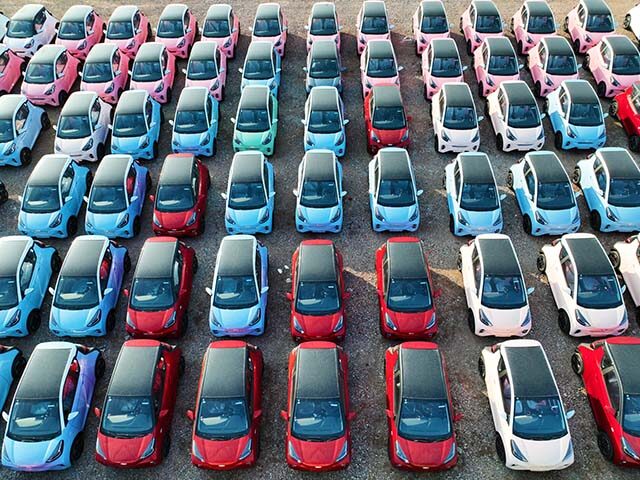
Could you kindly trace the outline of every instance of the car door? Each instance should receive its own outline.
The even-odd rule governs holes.
[[[24,305],[24,310],[23,315],[30,313],[31,310],[39,308],[46,287],[38,283],[38,281],[39,268],[33,245],[28,251],[20,266],[18,273],[18,282],[21,301]]]
[[[264,307],[266,305],[267,297],[267,292],[261,293],[264,288],[268,289],[268,265],[267,248],[259,242],[257,242],[256,261],[256,275],[258,275],[258,279],[259,293],[261,296],[261,302]]]
[[[75,356],[70,365],[66,375],[62,382],[62,397],[63,425],[69,432],[66,438],[75,438],[75,433],[82,430],[85,414],[88,409],[88,404],[86,386],[83,377],[85,373],[80,361]]]
[[[607,351],[603,346],[604,353],[600,364],[601,382],[600,381],[601,388],[596,398],[602,398],[602,402],[594,401],[591,402],[597,422],[599,427],[610,427],[612,423],[617,423],[617,418],[620,412],[621,398],[621,384],[612,361]]]
[[[532,214],[535,210],[536,186],[536,180],[534,172],[531,167],[530,163],[528,161],[524,163],[523,174],[524,181],[521,189],[516,189],[516,195],[521,206],[522,211]]]
[[[576,268],[573,261],[564,246],[560,250],[559,254],[561,274],[557,276],[557,295],[554,295],[558,309],[565,310],[567,314],[571,317],[574,313],[576,285]]]
[[[61,210],[65,219],[66,219],[73,215],[76,215],[79,209],[79,202],[82,201],[82,195],[78,196],[74,185],[77,180],[73,161],[71,162],[61,176],[60,184]]]
[[[506,432],[507,436],[510,432],[510,424],[512,416],[513,395],[511,379],[506,369],[506,367],[501,353],[498,363],[498,375],[495,377],[497,380],[498,395],[493,395],[493,400],[495,404],[492,409],[494,412],[494,423],[497,431],[501,436],[504,442]],[[491,393],[488,398],[492,399]]]
[[[33,121],[35,115],[31,114],[28,101],[25,101],[17,110],[15,114],[14,127],[16,136],[15,141],[18,146],[17,148],[22,148],[22,146],[28,146],[29,148],[33,148],[37,137],[36,133],[39,133],[39,129],[34,128]]]
[[[608,177],[605,167],[599,158],[594,155],[593,168],[590,177],[589,182],[585,185],[587,188],[583,190],[586,199],[590,208],[593,209],[603,206],[607,197]]]

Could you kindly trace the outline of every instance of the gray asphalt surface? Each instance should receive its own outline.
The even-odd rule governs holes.
[[[564,471],[538,475],[508,471],[495,456],[493,426],[484,387],[476,368],[480,350],[495,340],[475,337],[468,331],[462,279],[454,263],[462,240],[449,234],[447,208],[441,182],[445,166],[455,156],[435,154],[429,106],[422,96],[420,65],[413,43],[404,37],[411,34],[411,19],[418,0],[387,0],[391,22],[396,26],[392,38],[400,64],[406,66],[400,77],[407,114],[412,115],[410,152],[419,186],[426,191],[420,200],[422,219],[418,234],[429,251],[434,284],[444,292],[437,302],[440,331],[435,339],[445,354],[456,409],[465,416],[456,426],[460,455],[458,466],[447,474],[426,474],[434,478],[476,479],[480,478],[603,479],[633,478],[638,473],[609,465],[597,450],[595,425],[582,385],[570,370],[570,355],[579,342],[562,334],[557,326],[557,312],[546,280],[537,273],[534,262],[539,248],[551,239],[526,236],[514,197],[504,186],[508,169],[522,154],[496,152],[494,135],[488,119],[481,123],[481,149],[490,156],[498,182],[508,197],[503,203],[505,227],[517,250],[527,284],[536,288],[532,298],[533,329],[528,337],[541,341],[550,359],[567,408],[576,408],[577,414],[570,424],[575,446],[575,465]],[[262,479],[311,478],[311,474],[298,473],[288,469],[284,456],[285,427],[278,414],[286,405],[287,355],[295,345],[289,334],[289,306],[285,298],[291,255],[304,236],[295,231],[293,194],[298,166],[303,154],[303,129],[300,122],[304,106],[305,24],[313,1],[280,1],[290,24],[280,95],[280,120],[275,153],[271,160],[276,172],[276,215],[273,233],[260,239],[268,246],[270,258],[268,325],[263,337],[248,339],[263,349],[266,364],[263,397],[262,453],[254,470],[214,474],[198,470],[190,464],[191,425],[183,413],[193,406],[202,356],[211,337],[207,322],[209,299],[204,290],[211,282],[217,248],[224,234],[223,203],[218,193],[224,190],[232,157],[232,124],[228,119],[234,116],[239,98],[240,68],[250,39],[249,31],[258,1],[234,0],[233,5],[241,22],[242,34],[235,62],[230,63],[216,157],[205,161],[212,173],[206,235],[186,241],[196,249],[200,265],[195,281],[190,310],[191,321],[186,336],[176,342],[186,355],[187,369],[179,387],[170,456],[159,468],[137,471],[116,471],[101,466],[93,459],[97,420],[92,415],[87,422],[85,453],[70,471],[34,476],[64,479],[89,478],[99,479],[196,478],[257,478]],[[354,24],[360,1],[336,1],[343,29],[342,59],[346,67],[344,100],[349,123],[347,154],[343,162],[346,191],[344,231],[330,237],[344,254],[346,283],[353,296],[347,303],[347,336],[343,345],[349,356],[352,404],[358,415],[352,426],[353,460],[347,471],[325,474],[325,478],[378,479],[412,476],[394,469],[388,463],[383,371],[385,349],[395,344],[379,336],[374,261],[375,251],[390,235],[372,232],[367,197],[367,165],[370,159],[366,147]],[[23,169],[3,168],[0,174],[12,197],[0,210],[0,235],[16,234],[19,196],[33,166]],[[84,343],[104,349],[108,373],[97,388],[94,405],[101,405],[113,364],[124,339],[125,301],[120,302],[117,327],[107,338],[87,339]],[[470,64],[458,26],[459,18],[468,3],[444,0],[463,63]],[[142,234],[125,242],[134,264],[144,240],[151,235],[152,207],[149,202],[144,209]],[[18,346],[28,355],[38,342],[57,340],[44,324],[33,337],[1,342]],[[147,163],[156,183],[164,156],[170,152],[170,125],[165,120],[158,159]],[[608,146],[627,146],[627,139],[621,127],[607,118]],[[137,4],[149,15],[154,26],[167,0]],[[53,133],[50,129],[38,143],[33,158],[53,152]],[[575,0],[551,0],[558,23],[575,4]],[[496,0],[506,22],[522,3],[510,0]],[[164,107],[166,120],[172,117],[185,75],[178,75],[172,104]],[[586,152],[557,152],[569,171]],[[632,0],[610,3],[619,25]],[[59,18],[74,1],[44,2]],[[104,17],[108,17],[117,2],[99,0],[92,3]],[[190,0],[189,6],[202,20],[210,2]],[[606,249],[625,236],[618,234],[597,234]],[[638,324],[631,301],[627,298],[631,326],[627,334],[638,335]],[[579,198],[584,232],[591,232],[584,198]],[[10,16],[23,2],[5,0],[1,8]],[[64,256],[71,240],[51,241]],[[1,470],[0,478],[14,480],[27,475]],[[547,149],[553,150],[552,130],[546,119]],[[467,83],[476,84],[471,68],[464,74]],[[42,318],[48,318],[50,298],[46,299]],[[53,124],[60,111],[48,109]],[[478,111],[484,110],[484,101],[476,97]]]

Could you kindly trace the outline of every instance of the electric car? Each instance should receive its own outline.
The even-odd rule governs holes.
[[[155,160],[158,156],[160,136],[163,116],[161,105],[145,90],[128,90],[122,94],[116,107],[111,128],[111,138],[110,149],[112,154],[123,154],[130,155],[135,159]]]
[[[168,49],[164,44],[156,42],[154,43],[146,43],[141,46],[134,58],[130,83],[130,89],[142,89],[147,91],[157,101],[162,104],[170,102],[176,73],[176,58]]]
[[[388,85],[392,84],[400,87],[400,80],[399,73],[404,68],[398,65],[393,46],[391,40],[370,40],[367,44],[360,58],[360,64],[362,95],[364,99],[375,85]]]
[[[148,18],[136,5],[123,5],[115,8],[112,13],[108,21],[105,39],[105,43],[116,44],[121,52],[129,57],[133,60],[142,44],[151,41],[152,33],[152,28]]]
[[[439,92],[446,84],[465,83],[463,75],[468,66],[462,64],[457,47],[454,40],[449,38],[435,38],[424,49],[421,59],[422,79],[425,100],[431,100],[433,96]]]
[[[425,0],[420,2],[412,18],[412,28],[414,39],[416,43],[416,54],[420,56],[431,42],[435,39],[449,38],[451,25],[448,20],[446,11],[442,0]]]
[[[19,348],[12,346],[4,346],[0,345],[0,407],[4,408],[11,389],[13,384],[19,380],[23,372],[26,365],[26,360],[22,352]]]
[[[32,160],[32,152],[38,139],[44,130],[50,127],[49,117],[44,109],[31,103],[26,96],[15,94],[0,95],[0,166],[25,166],[30,164]]]
[[[306,74],[305,87],[308,94],[314,87],[336,87],[340,93],[343,89],[342,73],[347,69],[342,64],[339,51],[337,45],[330,40],[317,40],[312,44],[307,56],[306,66],[302,68]]]
[[[236,117],[231,118],[231,122],[235,125],[233,137],[233,147],[235,153],[248,150],[256,150],[266,155],[273,155],[275,148],[275,139],[277,134],[278,112],[278,100],[270,90],[268,86],[246,86],[242,91]]]
[[[621,276],[637,309],[640,305],[640,261],[638,257],[640,241],[638,235],[636,234],[614,244],[608,255],[613,267]]]
[[[215,155],[219,121],[219,102],[211,95],[206,87],[196,86],[184,88],[181,92],[176,108],[174,119],[170,122],[173,128],[172,137],[172,149],[174,153],[191,153],[195,155],[211,157]]]
[[[33,56],[41,47],[52,42],[56,35],[56,31],[59,22],[46,7],[40,4],[25,4],[11,17],[7,26],[6,33],[2,42],[19,56],[29,58]]]
[[[164,44],[168,51],[178,58],[186,59],[195,41],[198,30],[196,18],[193,12],[185,4],[169,4],[161,12],[155,32],[157,42]]]
[[[281,79],[281,58],[275,51],[271,42],[265,41],[252,41],[248,48],[243,67],[238,70],[242,74],[241,87],[241,92],[245,87],[256,85],[269,87],[269,88],[277,98]]]
[[[199,41],[193,45],[186,68],[182,70],[186,76],[185,83],[185,87],[205,87],[217,101],[222,101],[227,77],[227,58],[225,54],[221,52],[219,48],[215,42]]]
[[[19,56],[8,47],[5,45],[0,43],[0,92],[3,96],[8,94],[12,91],[19,81],[26,66],[27,60]]]
[[[117,103],[123,93],[127,88],[129,80],[129,76],[130,58],[121,52],[116,45],[106,43],[102,43],[94,46],[87,56],[80,74],[81,78],[80,91],[93,91],[97,93],[103,101],[113,105]]]
[[[408,124],[409,119],[406,115],[402,98],[399,87],[395,85],[383,85],[373,87],[364,102],[364,110],[365,130],[367,141],[367,150],[370,154],[374,154],[382,148],[388,147],[407,148],[410,143]]]
[[[350,122],[345,117],[345,110],[343,102],[338,90],[334,87],[313,87],[305,103],[305,117],[302,121],[304,128],[304,146],[305,152],[318,149],[327,149],[333,151],[337,157],[343,157],[346,152],[346,125]]]
[[[26,96],[33,103],[37,105],[63,106],[78,76],[80,61],[70,54],[64,46],[53,44],[44,46],[33,55],[26,66],[24,77],[21,87],[21,93]]]
[[[516,53],[509,39],[505,37],[489,37],[484,40],[474,53],[473,62],[478,88],[479,94],[485,97],[497,90],[503,82],[520,80],[519,70],[523,67],[518,62]]]
[[[103,19],[93,7],[86,5],[74,5],[67,10],[60,20],[57,32],[56,43],[65,46],[70,54],[81,60],[85,60],[90,50],[97,44],[103,41],[106,33],[106,25]]]
[[[492,37],[500,37],[504,36],[504,22],[496,5],[492,0],[473,0],[469,6],[463,13],[460,19],[460,30],[464,37],[465,43],[467,47],[467,53],[471,56],[480,45],[484,39]]]
[[[610,8],[604,0],[579,0],[578,4],[569,12],[565,18],[563,27],[565,32],[569,35],[576,53],[583,53],[598,43],[603,38],[612,34],[615,30],[616,24]]]
[[[533,90],[537,97],[545,97],[557,88],[564,80],[579,80],[579,67],[577,63],[575,55],[567,39],[557,35],[543,37],[538,44],[529,50],[527,62],[528,69],[533,82]]]
[[[479,123],[484,117],[478,116],[469,85],[463,83],[445,83],[432,100],[431,117],[434,134],[434,148],[436,152],[456,152],[477,151],[480,144],[480,136]]]
[[[308,22],[305,26],[305,30],[307,30],[307,52],[311,49],[314,43],[322,40],[334,42],[339,52],[341,45],[341,40],[340,33],[341,27],[334,2],[324,2],[315,2],[312,6]]]
[[[357,45],[358,55],[361,55],[369,41],[375,39],[390,40],[390,34],[395,25],[389,24],[387,9],[384,1],[380,0],[364,0],[357,16],[356,22],[357,34]]]
[[[544,0],[525,0],[522,6],[516,11],[511,20],[511,30],[516,41],[518,54],[525,55],[545,37],[555,34],[558,27],[552,10],[548,3]]]
[[[635,152],[640,151],[640,82],[636,82],[614,98],[610,105],[609,111],[610,115],[621,123],[629,138],[629,149]]]
[[[209,6],[206,14],[204,24],[200,31],[202,41],[208,41],[217,43],[219,49],[230,60],[234,58],[240,33],[240,25],[238,17],[234,12],[232,7],[227,4],[213,4]]]
[[[596,45],[588,50],[584,58],[583,65],[584,69],[590,71],[596,83],[596,91],[600,97],[612,98],[636,82],[640,80],[640,52],[628,37],[621,35],[610,35],[605,37]]]
[[[258,5],[253,25],[251,29],[252,33],[251,42],[262,40],[270,42],[277,53],[280,57],[284,57],[286,44],[288,33],[288,22],[279,3],[262,3]]]

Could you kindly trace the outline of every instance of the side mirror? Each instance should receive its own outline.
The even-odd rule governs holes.
[[[387,409],[385,410],[387,418],[391,419],[392,421],[394,418],[393,412],[389,409]]]
[[[356,417],[356,413],[352,411],[350,412],[349,412],[347,416],[347,420],[350,422],[354,420]]]
[[[230,119],[231,123],[236,124],[236,119],[237,118],[233,117]]]
[[[261,294],[266,294],[268,292],[269,288],[270,287],[266,286],[261,288]]]
[[[622,285],[621,288],[621,293],[623,294],[625,293],[627,289],[626,285]]]
[[[276,192],[275,191],[271,191],[269,194],[270,199],[271,198],[275,196],[276,194]]]
[[[104,296],[111,294],[113,292],[113,288],[109,287],[110,288],[105,289],[104,294]]]
[[[137,28],[136,27],[135,34],[140,34],[142,32],[141,28]],[[153,30],[155,31],[156,29],[154,28]]]
[[[302,69],[306,74],[308,71],[308,69],[305,65],[304,67],[303,65]]]
[[[55,131],[57,131],[57,124],[53,124],[55,125],[52,125],[52,129]]]
[[[519,70],[521,70],[525,67],[524,66],[523,64],[519,64],[518,67]]]
[[[219,73],[224,73],[226,70],[226,68],[222,67],[221,69],[220,67]]]
[[[71,412],[70,412],[67,418],[67,422],[68,420],[69,422],[78,417],[79,413],[78,411],[73,411]]]
[[[307,30],[309,30],[310,26],[309,28],[309,25],[304,25],[304,29]]]
[[[140,198],[136,195],[135,195],[131,197],[130,202],[132,203],[138,200]]]
[[[456,422],[458,422],[462,420],[463,418],[463,414],[459,412],[456,412],[453,417],[453,421]]]
[[[576,411],[572,409],[567,412],[566,411],[566,416],[567,420],[568,420],[572,419],[575,415]]]
[[[189,421],[193,422],[195,418],[195,414],[193,410],[192,409],[188,409],[187,411],[186,409],[186,416]]]
[[[481,115],[477,117],[477,122],[479,122],[483,121],[485,117],[482,115]]]
[[[129,297],[130,294],[129,289],[125,289],[127,288],[123,289],[123,295],[127,297]]]
[[[29,295],[35,291],[34,288],[30,287],[25,290],[24,295],[25,297]]]
[[[87,196],[83,196],[83,198],[84,202],[88,204],[89,202],[89,197]]]
[[[205,289],[206,293],[210,296],[213,296],[213,292],[211,288],[210,287],[206,287]]]
[[[546,113],[541,113],[540,118],[541,120],[545,118],[546,118]]]
[[[608,112],[604,112],[606,113],[603,113],[603,119],[605,119],[609,117],[609,113]]]
[[[301,123],[306,126],[306,122],[305,119],[301,119]]]
[[[174,121],[173,119],[169,119],[168,122],[173,128],[174,125]]]
[[[191,33],[192,31],[192,27],[191,29],[190,27],[186,29],[185,32],[186,33]]]
[[[227,201],[228,197],[227,193],[223,192],[221,192],[220,195],[225,201],[226,199]]]
[[[499,195],[499,197],[501,201],[504,201],[506,199],[507,195],[503,193]]]
[[[291,302],[292,300],[293,302],[293,294],[290,292],[286,292],[285,296],[287,300]]]
[[[535,287],[528,287],[527,290],[527,295],[532,295],[534,293],[535,289]]]
[[[281,410],[280,412],[280,416],[283,420],[288,421],[289,419],[289,415],[287,411],[285,410]]]
[[[398,66],[397,68],[397,72],[400,72],[404,70],[404,67],[402,66]]]
[[[2,411],[2,417],[4,421],[8,423],[9,417],[8,413],[4,411]]]
[[[185,68],[183,68],[181,69],[182,73],[186,75],[187,73],[187,69]]]
[[[347,191],[342,191],[341,193],[341,197],[345,197],[347,195]]]
[[[93,412],[96,417],[99,418],[101,417],[101,409],[97,407],[94,407]]]
[[[348,119],[344,119],[343,122],[343,126],[345,126],[351,121]]]
[[[49,286],[48,291],[53,297],[55,294],[55,289],[53,287],[50,287]]]
[[[390,24],[388,27],[389,30],[393,30],[395,27],[395,25],[394,24]]]
[[[421,196],[424,192],[424,190],[420,189],[418,191],[417,189],[416,196]]]
[[[241,67],[242,68],[238,68],[238,72],[242,74],[243,74],[243,68]]]
[[[351,293],[349,292],[344,292],[343,297],[344,300],[347,300],[351,298]]]
[[[20,195],[18,197],[19,202],[23,203],[22,202],[23,200],[23,196],[21,195]]]
[[[253,419],[256,420],[260,419],[262,415],[262,410],[260,409],[256,409],[258,410],[254,410],[253,415]]]
[[[166,76],[170,74],[172,72],[168,69],[167,68],[164,72],[165,77]]]
[[[294,196],[298,197],[299,195],[299,190],[297,189],[293,189],[292,192]]]
[[[442,294],[442,290],[443,289],[439,288],[435,290],[433,294],[434,298],[439,298]]]

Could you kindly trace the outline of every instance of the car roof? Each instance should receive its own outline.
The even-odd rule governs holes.
[[[388,180],[399,179],[407,179],[411,178],[411,169],[409,156],[405,150],[392,148],[394,149],[381,149],[378,153],[380,173],[380,177]]]
[[[391,239],[386,242],[389,277],[395,279],[424,279],[428,278],[427,268],[421,243],[418,241],[395,241]]]
[[[560,396],[553,376],[541,346],[537,345],[529,345],[527,346],[506,346],[502,349],[507,361],[511,377],[513,395],[517,397],[532,398],[555,396]]]
[[[518,80],[503,82],[501,86],[508,98],[509,104],[520,105],[537,105],[534,97],[529,87],[524,81]]]
[[[637,363],[640,353],[640,344],[636,343],[619,343],[605,342],[605,348],[608,352],[614,364],[622,385],[623,393],[640,395],[640,369],[637,368]]]
[[[269,41],[252,41],[249,46],[246,55],[246,59],[272,59],[273,48],[273,44]]]
[[[542,41],[546,43],[548,55],[570,55],[574,53],[571,46],[567,39],[563,37],[556,35],[551,36],[543,37]]]
[[[195,86],[189,87],[183,89],[180,95],[176,109],[178,111],[201,111],[205,109],[205,103],[209,95],[208,88],[201,86]]]
[[[131,20],[134,14],[139,10],[137,6],[133,5],[123,5],[117,7],[112,13],[108,21],[127,21]]]
[[[631,155],[627,150],[622,148],[611,147],[609,148],[604,148],[597,151],[597,154],[605,165],[611,178],[622,179],[626,178],[631,179],[636,179],[640,177],[640,170],[637,164]]]
[[[13,119],[16,109],[20,107],[27,99],[27,97],[21,94],[6,94],[1,96],[0,97],[0,119]]]
[[[109,242],[108,237],[93,235],[83,235],[75,238],[72,243],[64,259],[60,272],[60,276],[96,276],[99,266]]]
[[[475,107],[471,91],[466,83],[445,83],[442,88],[443,88],[447,106],[456,107]]]
[[[370,57],[379,58],[386,58],[393,57],[394,53],[392,44],[390,40],[385,40],[382,39],[378,40],[371,40],[367,43],[367,47]]]
[[[495,183],[495,181],[488,156],[483,153],[477,153],[467,152],[459,155],[459,161],[463,174],[463,179],[465,184],[480,184]]]
[[[420,399],[427,400],[446,400],[448,399],[443,369],[442,359],[438,349],[416,348],[409,348],[401,346],[398,354],[400,363],[401,385],[401,394],[402,398]]]
[[[215,53],[217,49],[217,43],[210,41],[196,41],[193,46],[191,52],[189,56],[189,61],[194,60],[207,60],[215,58]]]
[[[208,348],[201,389],[200,394],[201,398],[244,398],[247,393],[246,383],[247,375],[247,345],[228,348]]]
[[[118,48],[118,46],[114,44],[104,43],[98,43],[92,47],[87,56],[85,63],[101,63],[111,61],[114,53]]]
[[[159,185],[190,185],[192,180],[192,175],[193,167],[196,162],[196,158],[194,155],[174,154],[169,154],[165,159],[162,166],[159,179]]]
[[[17,271],[26,249],[29,248],[33,241],[29,236],[10,236],[6,237],[0,238],[0,251],[2,251],[2,255],[0,255],[0,277],[16,277]]]
[[[37,4],[28,4],[21,7],[11,18],[11,20],[32,20],[41,10],[45,8],[42,4]]]
[[[62,174],[66,168],[71,158],[65,155],[48,154],[42,157],[33,170],[27,181],[27,185],[32,186],[45,186],[58,185]]]
[[[611,14],[611,10],[605,1],[601,0],[581,0],[587,9],[589,14]]]
[[[266,108],[268,97],[270,93],[269,88],[266,86],[250,85],[245,87],[242,91],[239,104],[239,108],[255,109]]]
[[[151,241],[147,240],[144,244],[140,253],[134,274],[134,278],[149,278],[162,279],[171,278],[173,274],[175,256],[179,245],[178,240],[174,238],[166,237],[160,241]]]
[[[505,56],[510,55],[514,57],[516,56],[515,51],[511,42],[507,37],[487,37],[485,40],[490,51],[490,55]]]
[[[296,398],[315,399],[335,399],[340,397],[339,377],[338,352],[337,348],[302,348],[298,347],[297,360],[295,392]]]
[[[363,2],[363,16],[386,16],[386,10],[384,1],[368,0]]]
[[[423,14],[423,16],[438,16],[446,14],[443,2],[439,0],[428,0],[426,1],[422,1],[421,3]]]
[[[333,243],[314,243],[302,242],[299,247],[298,262],[298,281],[319,282],[324,281],[328,282],[337,280],[337,274],[335,258],[335,248]]]
[[[439,38],[431,40],[431,44],[434,57],[441,58],[459,58],[459,52],[456,45],[454,40],[450,38]],[[450,85],[450,83],[445,83],[445,85]]]
[[[36,346],[30,357],[19,384],[16,390],[15,399],[33,400],[42,399],[59,399],[63,383],[63,379],[67,372],[70,355],[74,352],[73,344],[69,344],[62,342],[54,342],[60,343],[59,348],[41,348],[47,343]]]
[[[476,244],[478,245],[485,274],[521,276],[519,264],[512,244],[510,240],[507,236],[492,236],[485,239],[481,236],[476,238]]]
[[[280,5],[276,3],[262,3],[258,5],[256,12],[256,19],[260,19],[277,18],[280,9]]]
[[[66,21],[73,22],[84,21],[86,17],[89,13],[93,11],[93,7],[86,5],[73,5],[67,10],[61,19],[61,22]]]
[[[145,90],[139,89],[137,90],[128,90],[123,92],[117,104],[115,114],[130,114],[141,113],[144,109],[145,102],[148,94]]]
[[[598,97],[588,81],[584,80],[565,80],[564,83],[567,91],[573,103],[581,104],[584,103],[588,104],[595,103],[599,103]]]
[[[65,103],[61,111],[60,116],[71,116],[88,115],[90,109],[94,102],[98,97],[97,93],[90,91],[77,91],[72,93]]]
[[[254,259],[256,238],[246,235],[241,236],[227,236],[222,239],[216,260],[217,264],[218,275],[229,276],[241,276],[254,275],[254,270],[255,264]]]
[[[324,151],[310,150],[305,155],[305,160],[304,175],[306,180],[323,181],[335,180],[335,160],[333,152],[329,151]]]
[[[160,20],[182,20],[184,16],[185,12],[188,8],[186,4],[168,4],[163,10],[160,15]]]
[[[472,2],[475,6],[477,15],[500,15],[497,7],[493,1],[487,0],[476,0]]]
[[[47,44],[38,50],[33,56],[30,61],[36,64],[52,64],[58,57],[62,53],[67,50],[63,45],[53,44]]]
[[[339,95],[337,89],[334,87],[322,88],[324,87],[316,87],[311,89],[310,97],[310,106],[312,110],[334,110],[339,107]]]
[[[122,186],[126,177],[129,170],[129,166],[133,163],[133,158],[129,155],[122,154],[124,155],[107,155],[101,160],[96,171],[92,184],[96,186]]]
[[[530,164],[535,172],[538,182],[543,183],[547,183],[564,182],[568,181],[568,176],[563,166],[555,153],[547,151],[541,152],[530,152],[527,156]]]
[[[231,5],[225,4],[212,4],[207,11],[206,18],[207,20],[211,19],[222,20],[228,20],[229,15],[232,9]]]
[[[615,55],[638,55],[638,49],[631,40],[627,37],[623,35],[612,35],[604,38],[611,46]]]
[[[311,14],[313,18],[334,18],[336,9],[334,4],[330,2],[315,2],[312,7]]]
[[[400,90],[397,86],[391,85],[376,85],[371,90],[377,107],[384,107],[403,106]]]
[[[107,396],[150,396],[152,392],[153,381],[160,351],[160,345],[138,346],[129,345],[125,343],[119,353],[107,391]]]
[[[135,57],[134,62],[142,62],[159,61],[161,53],[165,48],[164,44],[157,42],[148,42],[141,45]]]
[[[552,11],[550,7],[546,1],[542,0],[527,0],[525,4],[529,12],[529,16],[540,16],[553,15]]]
[[[577,270],[580,275],[605,275],[614,274],[613,268],[606,254],[597,238],[592,235],[575,237],[570,235],[564,238],[564,241],[567,245],[573,258]]]
[[[311,58],[316,58],[331,59],[339,57],[338,52],[337,46],[333,40],[317,40],[312,44],[311,49]]]
[[[246,183],[262,181],[263,177],[263,155],[257,151],[237,152],[233,158],[230,173],[232,182]]]

